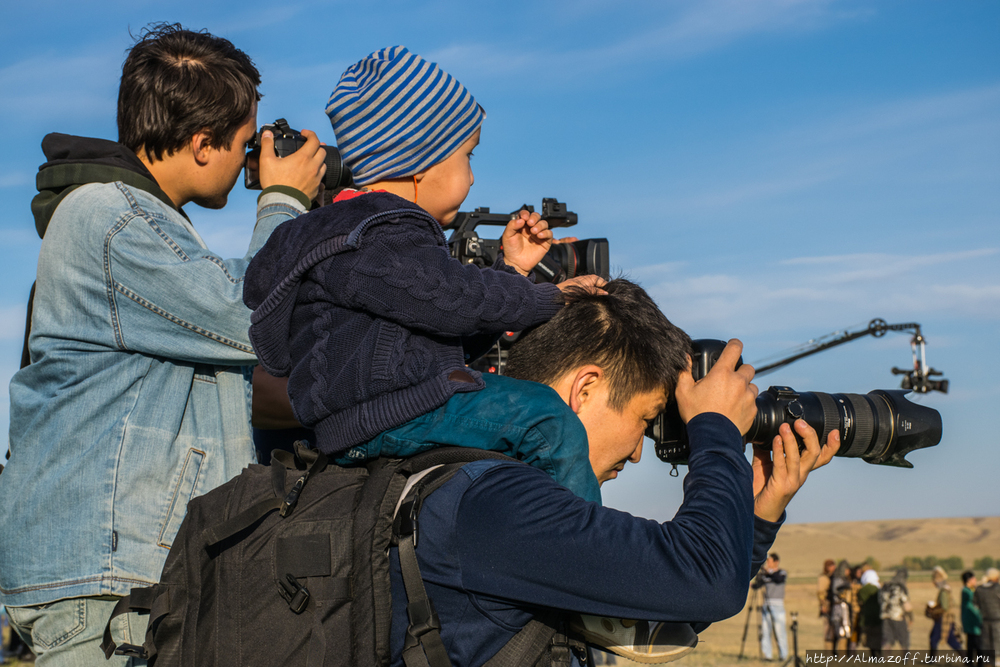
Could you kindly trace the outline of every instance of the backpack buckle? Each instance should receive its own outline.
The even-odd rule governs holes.
[[[140,659],[147,659],[147,654],[143,646],[130,644],[122,644],[115,649],[114,654],[117,655],[129,657],[134,657]]]
[[[282,518],[286,517],[294,508],[305,485],[309,477],[308,469],[296,482],[285,498],[280,508],[279,513]]]
[[[282,588],[288,597],[289,608],[296,614],[301,614],[305,609],[310,598],[310,592],[296,577],[291,574],[286,574],[285,578],[289,585],[279,580]]]
[[[407,630],[407,635],[417,639],[429,632],[436,630],[440,632],[441,626],[440,621],[429,599],[424,599],[409,603],[407,606],[407,612],[409,620],[409,626]]]

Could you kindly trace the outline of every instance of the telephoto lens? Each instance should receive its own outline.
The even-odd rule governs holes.
[[[753,425],[746,435],[747,442],[769,447],[781,424],[803,419],[816,430],[822,444],[832,430],[837,429],[841,435],[841,447],[836,456],[861,458],[869,463],[909,468],[914,467],[904,457],[910,452],[938,444],[942,434],[941,416],[937,411],[907,400],[905,390],[873,390],[866,395],[852,394],[828,394],[820,392],[795,392],[792,388],[771,386],[756,399],[757,413]]]
[[[828,394],[820,392],[797,392],[790,387],[772,386],[756,398],[757,415],[745,439],[757,446],[770,447],[782,423],[792,424],[798,419],[803,419],[817,431],[820,443],[824,443],[832,430],[839,430],[842,444],[836,456],[860,458],[868,463],[907,468],[914,467],[904,457],[912,451],[937,445],[942,437],[941,415],[934,409],[914,403],[904,397],[910,392],[903,390],[873,390],[866,395],[852,394]],[[654,441],[657,456],[665,462],[675,464],[686,463],[690,452],[685,424],[679,414],[675,400],[671,399],[665,408],[647,428],[646,435]],[[720,340],[695,340],[693,344],[692,371],[695,381],[703,378],[714,365],[726,344]]]

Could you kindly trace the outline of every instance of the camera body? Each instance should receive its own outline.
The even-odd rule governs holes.
[[[274,124],[264,124],[247,145],[246,166],[244,172],[246,188],[260,190],[261,186],[257,167],[261,149],[261,136],[266,131],[272,131],[275,152],[278,157],[286,157],[294,153],[306,143],[307,139],[298,131],[290,128],[285,119],[277,119]],[[324,178],[324,185],[327,191],[353,186],[353,176],[351,170],[343,164],[339,150],[332,146],[323,146],[326,152],[325,160],[327,168]]]
[[[905,455],[917,449],[935,446],[940,442],[942,431],[941,416],[936,410],[910,402],[905,397],[908,392],[903,390],[873,390],[866,395],[852,394],[827,394],[819,392],[798,392],[789,387],[771,386],[756,398],[757,414],[750,429],[745,435],[746,442],[769,448],[781,425],[803,419],[816,430],[821,444],[834,429],[840,430],[841,446],[836,456],[863,458],[868,463],[910,468],[912,464],[905,460]],[[690,453],[686,427],[680,416],[675,400],[672,396],[666,407],[647,428],[646,435],[654,441],[657,455],[663,461],[674,465],[686,463]],[[696,381],[706,376],[727,344],[719,340],[695,340],[693,344],[692,373]],[[803,443],[796,434],[801,449]]]

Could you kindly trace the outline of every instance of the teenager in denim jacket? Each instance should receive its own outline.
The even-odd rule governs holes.
[[[181,207],[190,202],[209,208],[222,208],[244,165],[246,145],[255,133],[259,75],[249,58],[224,39],[165,25],[155,26],[136,42],[123,66],[118,113],[120,143],[55,134],[42,141],[47,161],[38,175],[39,193],[32,206],[42,240],[29,339],[30,362],[11,382],[10,459],[0,479],[0,597],[18,631],[27,638],[42,665],[126,665],[125,657],[106,662],[98,644],[117,597],[156,581],[190,499],[228,480],[254,459],[250,436],[250,371],[256,360],[247,335],[250,311],[242,304],[242,280],[247,264],[277,225],[301,214],[317,193],[325,156],[314,133],[296,154],[279,160],[266,136],[259,170],[265,188],[258,205],[256,226],[245,257],[225,260],[209,250]],[[117,629],[128,643],[141,643],[146,621],[129,615]]]

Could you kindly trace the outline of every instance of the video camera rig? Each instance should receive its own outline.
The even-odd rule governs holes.
[[[606,238],[580,240],[572,243],[554,244],[535,268],[536,280],[557,283],[579,275],[596,274],[607,280],[609,275],[609,246]],[[485,267],[492,266],[501,248],[500,239],[482,239],[475,230],[479,225],[506,226],[522,209],[534,213],[534,207],[526,204],[510,214],[493,214],[488,207],[477,208],[472,212],[459,212],[450,228],[454,230],[448,240],[452,256],[462,262]],[[567,210],[566,204],[551,198],[542,198],[541,218],[547,221],[550,229],[577,225],[578,214]]]
[[[566,243],[553,244],[545,256],[534,269],[536,281],[556,283],[581,275],[594,274],[609,280],[609,244],[606,238],[595,238]],[[462,263],[485,267],[491,267],[502,249],[500,239],[484,239],[475,231],[479,225],[506,226],[522,209],[534,213],[534,208],[527,204],[508,214],[493,214],[488,207],[480,207],[471,212],[459,212],[449,228],[453,230],[448,241],[451,255]],[[470,365],[476,370],[501,374],[506,363],[507,351],[520,332],[505,332],[487,355]],[[541,216],[552,229],[577,225],[578,216],[554,198],[543,198]]]

